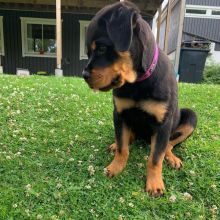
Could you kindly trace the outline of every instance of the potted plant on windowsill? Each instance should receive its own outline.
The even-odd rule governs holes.
[[[40,50],[39,52],[42,56],[44,54],[44,50]]]

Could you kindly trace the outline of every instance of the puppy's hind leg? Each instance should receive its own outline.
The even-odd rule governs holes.
[[[178,126],[172,134],[169,141],[166,151],[165,156],[165,158],[171,166],[172,167],[176,169],[180,169],[182,166],[182,162],[172,151],[173,147],[178,144],[182,142],[186,139],[192,134],[195,129],[197,123],[197,119],[196,115],[192,110],[188,109],[181,109],[180,112],[181,115],[179,124]]]

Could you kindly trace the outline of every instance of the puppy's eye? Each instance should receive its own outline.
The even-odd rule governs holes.
[[[97,53],[98,55],[102,55],[106,53],[107,49],[107,47],[105,46],[99,46],[97,49]]]

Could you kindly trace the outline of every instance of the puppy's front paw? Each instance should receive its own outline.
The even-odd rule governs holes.
[[[110,153],[115,153],[117,149],[117,145],[118,144],[114,143],[110,145],[107,149]]]
[[[146,190],[150,196],[157,197],[159,197],[163,195],[165,189],[164,184],[162,178],[162,177],[157,176],[151,177],[150,175],[147,179],[146,188]]]
[[[182,168],[183,164],[182,166],[182,161],[171,152],[167,153],[166,152],[165,158],[168,162],[172,168],[174,168],[178,170]]]
[[[110,165],[105,168],[105,173],[107,177],[111,178],[117,175],[123,170],[126,165],[126,161],[125,161],[114,159],[111,163]]]

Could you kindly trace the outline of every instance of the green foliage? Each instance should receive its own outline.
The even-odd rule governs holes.
[[[203,77],[203,82],[211,84],[220,84],[220,64],[217,64],[213,62],[209,64],[205,67]]]
[[[192,108],[198,115],[198,127],[192,136],[173,151],[182,158],[184,166],[180,172],[172,169],[164,162],[163,172],[166,189],[165,197],[154,199],[149,197],[144,191],[146,171],[146,155],[150,153],[147,144],[141,141],[135,142],[130,148],[130,155],[127,167],[120,175],[110,180],[104,175],[103,170],[113,159],[113,155],[107,153],[106,147],[114,141],[114,134],[112,118],[112,99],[111,92],[105,93],[93,93],[82,79],[32,76],[28,77],[0,76],[0,216],[0,220],[11,219],[21,220],[26,219],[49,219],[102,220],[133,219],[137,220],[192,219],[220,219],[219,211],[220,197],[220,147],[220,135],[219,104],[220,86],[201,84],[202,85],[180,84],[179,94],[180,106]],[[193,197],[187,196],[186,191]]]

